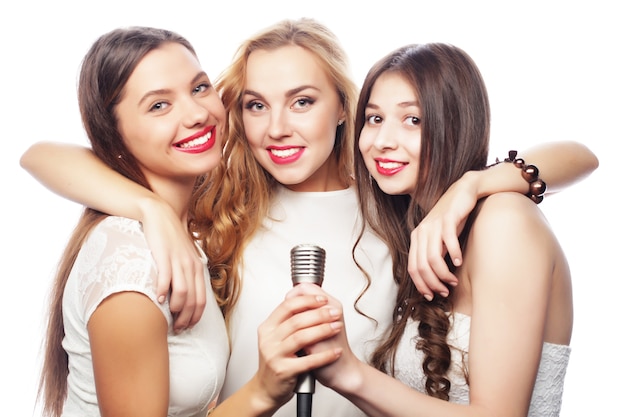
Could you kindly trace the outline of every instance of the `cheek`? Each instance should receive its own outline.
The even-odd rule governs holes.
[[[372,143],[372,140],[369,134],[364,130],[362,130],[359,136],[358,143],[360,152],[364,157],[367,152],[368,152],[371,147]]]
[[[421,152],[421,138],[420,134],[416,134],[412,133],[412,134],[406,136],[403,141],[403,146],[412,159],[419,161],[420,156]]]
[[[139,123],[119,123],[118,128],[122,141],[131,153],[135,153],[135,149],[139,147],[142,141],[144,136],[149,136],[144,129],[143,134],[139,134],[142,130]]]
[[[260,144],[262,137],[262,133],[260,133],[262,130],[260,120],[258,117],[247,116],[244,114],[242,118],[243,125],[245,138],[251,146]]]

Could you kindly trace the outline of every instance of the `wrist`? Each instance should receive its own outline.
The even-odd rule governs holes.
[[[365,388],[366,372],[369,366],[354,357],[354,364],[351,366],[346,366],[342,371],[338,373],[338,376],[335,380],[333,385],[329,387],[348,398],[358,397],[361,392]]]
[[[480,179],[478,182],[478,192],[480,197],[485,197],[500,192],[515,192],[525,194],[528,192],[528,182],[526,182],[520,173],[520,169],[511,163],[498,163],[482,171],[479,171]]]
[[[291,398],[290,396],[282,401],[277,401],[277,399],[272,396],[272,393],[267,391],[268,384],[264,383],[264,381],[260,379],[258,375],[255,375],[246,385],[247,388],[250,408],[253,416],[270,416]]]
[[[150,192],[149,195],[143,196],[138,199],[137,208],[137,220],[144,223],[147,219],[154,218],[158,218],[158,216],[170,214],[173,212],[173,208],[164,200],[156,194]]]
[[[514,167],[518,172],[518,178],[515,182],[514,189],[510,190],[506,189],[500,191],[517,191],[524,194],[537,204],[539,204],[542,200],[547,187],[545,182],[539,177],[539,169],[534,165],[525,163],[524,159],[517,157],[517,151],[511,150],[509,153],[508,157],[501,161],[497,159],[495,164],[490,166],[491,168],[500,166],[507,167]],[[524,181],[521,182],[525,184],[525,190],[521,191],[517,190],[517,184],[520,182],[519,177]],[[500,162],[506,162],[503,164]]]

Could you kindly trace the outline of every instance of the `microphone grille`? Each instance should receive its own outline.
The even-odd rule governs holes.
[[[324,277],[325,259],[326,254],[324,249],[318,246],[309,244],[302,244],[296,246],[291,249],[291,272],[293,285],[304,282],[308,282],[321,285]]]

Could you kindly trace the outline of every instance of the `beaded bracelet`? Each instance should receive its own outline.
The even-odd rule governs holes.
[[[545,192],[547,187],[545,182],[539,178],[539,169],[533,164],[526,165],[524,160],[521,158],[516,158],[517,154],[517,150],[510,150],[508,158],[506,158],[502,161],[497,158],[495,164],[491,165],[491,166],[501,163],[499,162],[507,162],[513,163],[516,167],[521,169],[522,176],[529,184],[529,190],[526,196],[530,198],[534,202],[538,204],[542,202],[544,197],[543,195]]]

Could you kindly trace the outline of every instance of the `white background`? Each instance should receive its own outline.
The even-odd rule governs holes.
[[[130,1],[86,2],[21,0],[0,5],[0,134],[5,147],[0,154],[2,171],[1,260],[4,267],[1,309],[3,323],[0,359],[0,414],[8,416],[40,415],[34,405],[47,293],[58,258],[79,214],[80,206],[55,196],[19,168],[19,157],[32,142],[45,139],[86,144],[78,113],[75,92],[77,72],[82,57],[96,37],[118,26],[147,25],[172,29],[187,37],[195,46],[205,69],[213,79],[226,66],[240,41],[257,30],[281,18],[313,17],[328,25],[339,36],[350,57],[355,81],[360,84],[370,64],[390,50],[404,44],[437,41],[454,43],[468,52],[482,70],[490,95],[492,110],[492,160],[512,149],[522,149],[543,141],[571,139],[585,143],[600,157],[600,168],[588,179],[541,204],[568,255],[574,282],[576,311],[571,360],[567,374],[562,416],[626,415],[622,406],[626,374],[622,296],[626,286],[621,262],[624,258],[623,190],[626,168],[624,153],[625,93],[625,13],[619,10],[618,1],[535,1],[511,2],[390,0],[350,2],[288,1]]]

